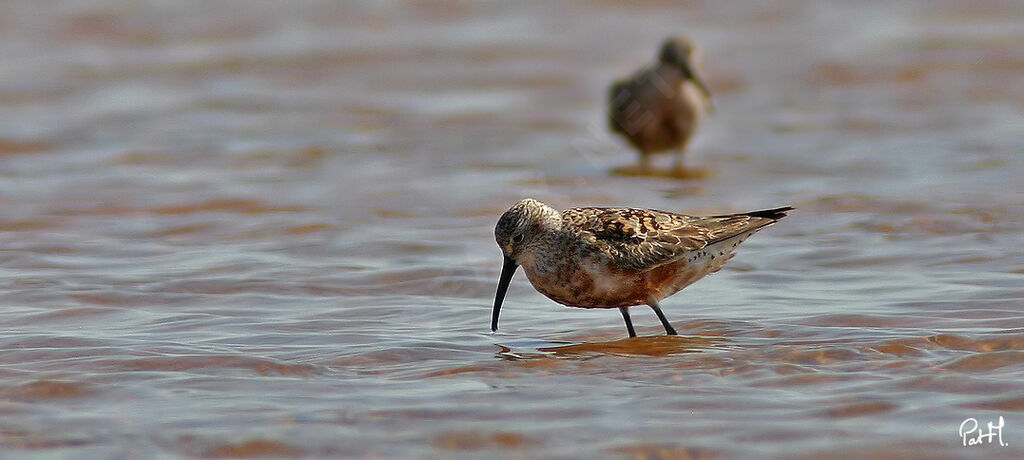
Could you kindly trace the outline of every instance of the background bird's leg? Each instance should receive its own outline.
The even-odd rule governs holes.
[[[659,306],[657,302],[653,300],[648,300],[647,304],[652,308],[658,317],[665,329],[667,335],[678,335],[676,331],[668,321]]]
[[[625,321],[628,332],[630,337],[636,337],[636,333],[632,324],[630,316],[628,312],[628,307],[618,307]]]
[[[641,152],[640,157],[638,168],[639,168],[639,172],[643,173],[647,173],[651,171],[651,164],[650,155],[646,154],[645,152]]]
[[[676,151],[674,162],[674,172],[681,173],[685,171],[683,164],[683,157],[685,150],[685,144],[680,146]]]

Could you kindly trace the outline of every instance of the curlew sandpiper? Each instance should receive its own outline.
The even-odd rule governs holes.
[[[658,303],[708,274],[719,270],[733,255],[738,245],[754,233],[786,216],[791,207],[724,215],[696,217],[655,210],[624,208],[572,208],[560,212],[536,200],[523,198],[500,217],[495,229],[495,238],[505,257],[493,305],[491,330],[496,331],[501,306],[514,272],[521,265],[530,282],[542,294],[563,305],[584,308],[619,308],[631,338],[636,336],[628,311],[628,307],[646,304],[652,308],[670,336],[677,333],[664,315]]]
[[[609,126],[612,132],[622,135],[640,154],[639,173],[650,173],[651,169],[649,155],[675,150],[675,174],[685,175],[682,155],[705,113],[711,110],[711,96],[700,74],[698,49],[686,37],[672,37],[663,42],[657,63],[650,67],[642,69],[632,76],[614,83],[609,92]]]

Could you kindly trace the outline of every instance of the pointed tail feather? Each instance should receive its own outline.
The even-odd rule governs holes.
[[[776,222],[786,216],[788,211],[796,209],[788,206],[771,209],[741,213],[715,216],[711,216],[707,219],[717,220],[716,226],[720,228],[715,237],[707,241],[708,246],[745,234],[749,235]]]
[[[787,212],[796,208],[787,206],[772,209],[748,212],[743,214],[748,216],[755,217],[767,218],[777,220],[787,216]]]

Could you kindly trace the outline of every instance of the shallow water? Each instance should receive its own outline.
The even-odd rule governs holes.
[[[1024,11],[1017,2],[776,2],[741,11],[720,2],[563,5],[396,2],[337,5],[333,2],[137,2],[99,1],[3,2],[0,13],[0,313],[0,454],[16,458],[281,457],[443,457],[459,455],[514,457],[1020,457],[1024,454],[1024,142]],[[651,311],[634,309],[640,339],[628,340],[618,312],[561,308],[534,291],[521,273],[513,280],[497,335],[488,333],[490,307],[501,260],[491,232],[500,212],[525,195],[557,207],[612,204],[711,214],[794,204],[792,216],[748,240],[726,268],[662,303],[681,336],[666,337]],[[661,38],[681,31],[700,41],[717,110],[701,128],[686,161],[708,177],[689,181],[609,175],[636,157],[604,128],[602,106],[608,84],[651,59]],[[1004,417],[1003,442],[963,448],[958,428],[967,417],[984,423]]]

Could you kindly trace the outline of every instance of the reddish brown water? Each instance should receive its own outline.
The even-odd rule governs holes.
[[[1024,200],[1024,10],[1019,2],[775,2],[740,10],[733,2],[520,4],[397,2],[337,6],[334,2],[135,2],[132,1],[3,2],[0,12],[0,456],[13,458],[312,457],[805,457],[1024,457]],[[703,213],[797,205],[790,218],[748,240],[727,268],[663,302],[681,337],[665,337],[653,313],[637,308],[633,316],[642,338],[627,341],[619,312],[562,308],[534,292],[520,272],[512,284],[497,335],[488,333],[490,305],[501,260],[491,232],[500,212],[525,195],[559,206],[624,205]],[[606,134],[602,109],[608,84],[650,60],[663,37],[684,31],[704,46],[706,72],[718,107],[699,133],[687,162],[708,174],[698,181],[612,176],[607,171],[636,161],[623,142]],[[957,429],[966,418],[992,422],[1003,416],[1003,442],[965,447]]]

